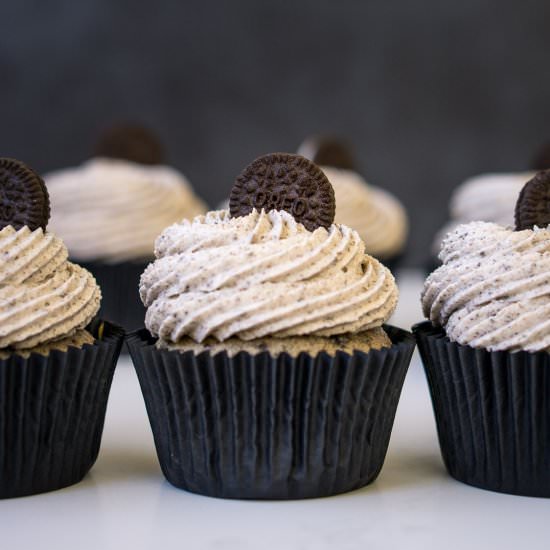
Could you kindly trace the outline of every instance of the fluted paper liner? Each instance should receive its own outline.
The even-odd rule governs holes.
[[[101,289],[102,293],[101,307],[98,314],[101,317],[119,325],[127,331],[138,329],[142,326],[146,311],[139,296],[139,284],[141,275],[147,266],[148,262],[124,262],[112,264],[100,262],[83,262],[72,259],[77,263],[92,273]]]
[[[34,353],[26,359],[16,355],[0,361],[0,498],[24,496],[59,489],[79,482],[93,465],[98,455],[108,396],[115,367],[123,341],[123,329],[106,322],[102,339],[81,348],[70,347],[66,352],[55,350],[44,356]]]
[[[387,449],[399,396],[414,347],[414,339],[410,333],[393,327],[386,327],[394,345],[390,348],[349,355],[339,351],[333,358],[324,352],[314,357],[302,352],[296,359],[284,353],[275,358],[266,352],[255,355],[242,352],[231,358],[224,352],[216,354],[156,350],[153,338],[145,329],[129,335],[128,344],[142,389],[162,471],[172,485],[194,492],[217,497],[256,499],[291,499],[326,496],[359,488],[374,480],[381,469]]]
[[[491,352],[451,342],[443,331],[426,322],[413,327],[427,376],[432,398],[442,455],[449,474],[462,482],[484,489],[527,496],[550,497],[550,354],[546,352],[530,353]]]

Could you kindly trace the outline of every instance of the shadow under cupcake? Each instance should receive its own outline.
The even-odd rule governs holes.
[[[156,239],[156,261],[143,273],[140,290],[147,309],[146,328],[129,335],[128,345],[141,385],[163,474],[174,486],[215,497],[258,499],[290,499],[326,496],[356,489],[374,481],[384,462],[401,388],[415,344],[411,333],[383,325],[393,311],[398,297],[392,273],[366,253],[359,235],[348,227],[333,225],[334,197],[328,180],[317,166],[298,155],[274,154],[255,160],[238,178],[231,194],[230,211],[213,212],[168,228]]]

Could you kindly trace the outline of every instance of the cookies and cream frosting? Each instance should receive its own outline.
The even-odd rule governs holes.
[[[140,293],[147,310],[145,323],[150,332],[165,341],[176,343],[187,336],[199,343],[210,337],[221,342],[234,336],[243,340],[253,340],[266,336],[283,337],[307,335],[328,336],[358,332],[381,326],[391,315],[396,305],[398,294],[394,279],[388,269],[365,253],[365,246],[358,233],[347,226],[336,224],[310,232],[285,211],[253,211],[247,216],[231,218],[226,210],[212,212],[168,227],[157,239],[155,249],[157,260],[146,269],[141,278]]]
[[[76,168],[64,169],[44,176],[50,197],[52,210],[49,227],[64,240],[72,258],[84,261],[100,260],[112,263],[152,258],[154,239],[166,226],[184,218],[191,218],[206,211],[206,206],[195,194],[184,176],[174,169],[167,166],[147,166],[121,160],[95,158]]]
[[[440,256],[443,264],[426,279],[422,295],[423,313],[436,325],[444,327],[449,338],[458,343],[491,350],[530,351],[550,350],[550,227],[514,231],[497,224],[488,222],[473,222],[459,226],[444,239]]]
[[[83,268],[67,261],[68,253],[62,241],[54,235],[39,228],[33,231],[25,226],[18,230],[6,225],[0,232],[0,348],[27,349],[47,343],[77,335],[92,319],[99,309],[101,294],[93,276]]]
[[[450,198],[450,220],[437,234],[433,244],[434,255],[439,251],[442,241],[446,234],[455,229],[458,225],[472,221],[482,221],[493,222],[506,227],[513,225],[514,217],[514,208],[520,192],[526,182],[534,176],[535,172],[523,172],[519,173],[484,174],[470,178],[457,187]]]
[[[406,241],[408,228],[407,218],[404,208],[394,196],[380,188],[367,184],[363,178],[355,171],[322,166],[322,169],[334,188],[336,203],[335,223],[343,223],[357,230],[365,244],[366,251],[370,254],[383,259],[397,255],[402,249]]]

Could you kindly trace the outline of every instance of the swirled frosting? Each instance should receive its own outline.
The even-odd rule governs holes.
[[[283,337],[306,335],[327,336],[358,332],[381,326],[394,311],[398,294],[394,279],[389,270],[365,253],[364,245],[357,232],[344,225],[332,225],[328,230],[321,227],[311,233],[284,211],[253,212],[247,216],[232,219],[226,210],[212,212],[168,227],[156,241],[155,252],[158,259],[147,268],[141,277],[140,292],[144,304],[148,307],[145,324],[151,333],[168,342],[177,342],[187,336],[198,342],[210,337],[221,342],[231,337],[250,340],[266,336]]]
[[[367,253],[371,254],[379,258],[384,259],[397,255],[402,249],[406,241],[408,228],[406,212],[403,207],[395,197],[386,191],[366,183],[364,179],[354,171],[322,166],[322,169],[333,186],[335,194],[336,204],[335,223],[343,223],[357,230],[364,242]]]
[[[473,177],[465,181],[455,189],[451,197],[449,206],[450,212],[450,220],[436,235],[432,248],[435,255],[439,250],[446,234],[455,229],[458,225],[472,221],[482,221],[493,222],[506,227],[513,225],[514,208],[520,192],[527,181],[534,177],[535,172],[522,172],[520,173],[484,174]]]
[[[152,258],[154,239],[166,226],[184,218],[191,218],[206,211],[206,206],[193,192],[189,184],[182,174],[167,166],[146,166],[127,161],[97,158],[91,160],[76,168],[65,169],[49,174],[44,177],[50,196],[52,209],[51,213],[50,228],[64,240],[70,252],[71,257],[82,261],[99,260],[112,263]]]
[[[17,230],[8,225],[0,231],[0,333],[0,348],[27,349],[74,335],[91,321],[99,309],[101,294],[93,276],[84,269],[67,261],[68,253],[62,241],[51,233],[44,233],[40,228],[31,232],[27,226]]]
[[[550,228],[538,228],[518,232],[491,222],[473,222],[459,226],[444,239],[440,256],[443,264],[426,279],[422,295],[423,313],[436,325],[444,327],[450,339],[459,343],[491,350],[529,351],[550,350]]]

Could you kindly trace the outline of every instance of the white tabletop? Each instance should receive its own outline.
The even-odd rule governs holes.
[[[121,359],[113,381],[101,451],[97,463],[83,482],[67,489],[37,496],[0,501],[0,548],[8,550],[25,548],[88,549],[153,549],[166,548],[227,550],[270,549],[284,550],[421,549],[548,549],[549,500],[504,495],[476,489],[455,481],[447,475],[440,457],[428,390],[419,360],[415,354],[401,397],[388,454],[380,476],[371,486],[345,495],[315,500],[279,502],[222,500],[198,496],[175,488],[165,481],[158,466],[151,433],[136,375],[127,356]],[[405,272],[400,279],[402,295],[401,306],[392,322],[406,327],[420,318],[418,303],[419,274]]]

